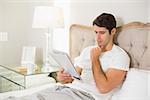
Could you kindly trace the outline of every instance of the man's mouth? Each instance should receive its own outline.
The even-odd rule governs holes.
[[[102,41],[98,41],[98,44],[102,44]]]

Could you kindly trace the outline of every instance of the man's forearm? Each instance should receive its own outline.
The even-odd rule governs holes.
[[[108,84],[108,81],[106,76],[104,72],[101,67],[100,61],[98,60],[93,60],[92,63],[92,69],[94,78],[97,86],[100,91],[102,91],[107,88]]]

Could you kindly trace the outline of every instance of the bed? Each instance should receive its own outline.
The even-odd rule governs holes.
[[[117,33],[115,37],[114,42],[125,50],[127,51],[131,58],[131,66],[130,70],[127,75],[126,79],[121,89],[118,93],[114,94],[111,100],[150,100],[150,60],[149,62],[150,56],[150,23],[132,22],[119,27],[117,27]],[[70,51],[69,49],[70,56],[72,60],[77,56],[80,54],[83,49],[84,48],[90,45],[95,45],[94,32],[90,26],[79,25],[77,24],[72,24],[70,28],[70,35],[69,39],[70,45],[69,44]],[[50,87],[54,86],[56,84],[49,84],[38,87],[19,91],[14,91],[0,94],[0,100],[5,97],[10,96],[19,96],[28,95],[29,93],[33,93],[41,90]]]

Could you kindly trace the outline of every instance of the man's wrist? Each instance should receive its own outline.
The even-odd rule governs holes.
[[[99,63],[99,57],[92,59],[92,62],[95,63]]]

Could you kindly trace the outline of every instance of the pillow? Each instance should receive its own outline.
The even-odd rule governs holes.
[[[149,85],[148,80],[148,78],[150,83],[150,71],[140,70],[142,69],[131,68],[127,74],[126,80],[124,82],[120,90],[121,91],[117,91],[119,92],[115,94],[112,98],[112,100],[150,100],[150,86],[147,85]]]

